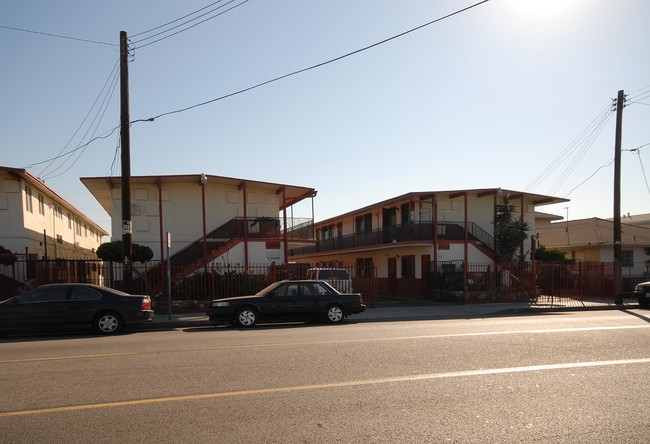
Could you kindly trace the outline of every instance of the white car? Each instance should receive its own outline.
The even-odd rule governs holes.
[[[352,293],[353,291],[352,282],[349,274],[347,270],[342,268],[311,268],[307,270],[306,279],[311,280],[321,280],[328,283],[341,293]]]

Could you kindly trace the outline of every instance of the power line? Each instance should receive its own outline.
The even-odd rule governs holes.
[[[611,117],[611,105],[607,105],[589,125],[552,161],[538,174],[523,191],[529,191],[538,186],[545,180],[564,162],[578,149],[578,157],[584,148],[585,140],[588,140],[603,124],[607,120]]]
[[[573,188],[567,193],[562,197],[566,198],[575,190],[583,185],[598,173],[602,169],[609,166],[613,163],[615,159],[613,159],[607,163],[601,166],[593,173],[583,181],[579,184]],[[640,148],[650,145],[650,143],[647,143],[636,148],[630,149],[624,149],[621,151],[627,151],[640,153]],[[642,170],[646,181],[646,185],[648,186],[648,181],[646,177],[643,165],[641,165]],[[647,188],[650,194],[650,187]],[[641,162],[640,155],[639,155],[639,159]]]
[[[231,7],[214,15],[173,33],[147,43],[138,47],[140,49],[151,45],[176,35],[186,31],[206,22],[222,15],[248,2],[250,0],[243,0],[242,2]],[[184,25],[192,22],[230,4],[235,2],[237,0],[232,0],[227,3],[187,21],[166,30],[145,38],[133,42],[134,46],[141,42],[151,39],[155,37],[169,32]]]
[[[480,5],[486,3],[491,0],[483,0],[479,2],[428,22],[424,24],[370,45],[326,61],[289,73],[225,95],[180,109],[163,113],[146,119],[140,119],[132,121],[131,123],[144,122],[152,122],[156,119],[169,115],[183,112],[241,94],[295,75],[327,65],[357,54],[396,39],[446,19],[467,11]]]
[[[54,34],[37,31],[25,29],[13,27],[0,25],[0,28],[17,31],[23,32],[52,37],[77,41],[96,44],[105,45],[113,47],[118,47],[118,45],[110,43],[92,40],[73,37],[56,34]]]
[[[106,81],[97,97],[84,118],[68,141],[59,152],[52,162],[49,163],[37,176],[42,177],[52,165],[55,160],[59,159],[59,157],[65,150],[76,136],[79,132],[83,126],[100,99],[104,93],[107,87],[111,88],[109,85],[114,82],[117,77],[119,64],[119,57]],[[113,93],[111,91],[109,94]],[[114,89],[114,85],[112,88]]]
[[[99,136],[94,137],[84,144],[79,146],[74,149],[60,155],[38,162],[33,163],[23,167],[25,169],[30,169],[37,165],[40,165],[65,156],[70,155],[86,147],[96,140],[109,138],[114,132],[120,128],[120,125],[118,125]]]
[[[598,173],[601,169],[609,166],[613,163],[615,159],[611,158],[613,159],[608,163],[599,167],[599,168],[586,179],[575,187],[573,188],[567,193],[562,197],[567,198],[573,191],[581,186],[589,180]]]
[[[565,169],[561,176],[556,181],[548,194],[554,195],[566,181],[589,150],[596,139],[600,134],[611,117],[612,113],[609,113],[600,121],[598,126],[592,131],[582,145],[582,146],[569,165]]]
[[[214,2],[181,17],[168,22],[162,25],[152,28],[148,30],[137,33],[131,35],[131,37],[137,37],[154,31],[160,29],[164,27],[191,16],[195,14],[216,4],[220,3],[225,0],[219,0]]]

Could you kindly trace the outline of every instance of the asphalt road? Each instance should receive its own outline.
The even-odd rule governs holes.
[[[99,337],[84,333],[13,337],[0,341],[0,442],[5,443],[63,442],[254,443],[525,442],[648,443],[650,435],[650,314],[649,310],[616,310],[450,320],[354,323],[353,319],[341,325],[299,324],[260,326],[249,331],[226,327],[133,332],[113,337]]]

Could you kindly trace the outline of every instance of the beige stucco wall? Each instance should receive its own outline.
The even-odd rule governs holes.
[[[172,242],[171,253],[172,255],[203,236],[203,209],[202,186],[198,182],[163,182],[160,193],[156,183],[147,184],[137,183],[132,185],[131,197],[132,205],[132,242],[150,247],[154,254],[154,260],[160,260],[160,194],[162,195],[162,229],[166,246],[166,233],[170,231]],[[207,181],[205,185],[205,206],[206,234],[237,217],[244,217],[244,201],[243,190],[234,185]],[[254,187],[249,185],[247,189],[247,214],[248,218],[261,217],[278,218],[279,196],[267,189]],[[122,226],[121,187],[117,186],[112,190],[111,217],[113,240],[122,240]],[[250,241],[249,246],[249,263],[266,262],[267,253],[251,246],[257,242]],[[244,262],[243,247],[238,246],[227,252],[229,263]]]
[[[97,259],[94,252],[101,243],[101,233],[89,219],[40,184],[16,178],[2,172],[0,176],[0,244],[17,253],[36,253],[39,257],[43,257],[47,248],[47,257],[52,258],[81,259]],[[28,199],[31,203],[31,212],[27,205]],[[28,197],[28,190],[31,190],[31,198]]]

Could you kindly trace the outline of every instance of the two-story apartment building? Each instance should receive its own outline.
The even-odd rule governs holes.
[[[102,240],[108,233],[39,179],[26,170],[0,166],[0,245],[16,253],[23,254],[36,254],[39,259],[97,259],[95,252]]]
[[[317,194],[313,188],[202,174],[184,175],[131,176],[131,200],[132,242],[150,247],[154,253],[154,260],[165,259],[169,232],[171,240],[170,252],[172,264],[200,263],[239,264],[248,268],[249,264],[281,264],[286,262],[287,246],[313,244],[313,214],[310,219],[293,217],[292,207],[299,202]],[[80,179],[111,217],[113,240],[122,240],[122,186],[120,177],[88,177]]]
[[[316,245],[291,249],[290,254],[291,260],[323,266],[346,264],[359,267],[370,264],[375,265],[378,284],[377,294],[405,294],[422,296],[426,293],[429,270],[439,270],[442,266],[456,262],[473,263],[493,263],[495,258],[494,222],[498,204],[506,195],[514,207],[514,214],[528,223],[530,227],[529,235],[535,235],[535,209],[541,206],[568,201],[560,198],[497,188],[467,190],[412,192],[383,201],[316,223]],[[530,244],[522,245],[521,252],[525,256],[530,256]]]

